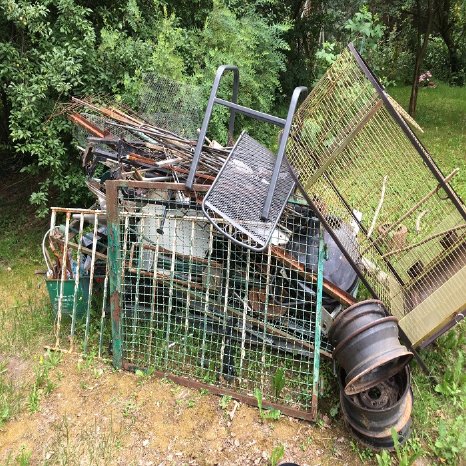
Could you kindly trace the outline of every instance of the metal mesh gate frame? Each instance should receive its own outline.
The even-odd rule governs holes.
[[[382,300],[393,315],[399,319],[400,328],[413,346],[423,346],[450,327],[450,323],[466,306],[464,283],[466,279],[466,210],[461,200],[449,185],[449,178],[443,175],[429,154],[394,107],[391,100],[351,43],[315,87],[296,112],[286,154],[306,198],[373,296]],[[342,222],[346,224],[356,223],[360,230],[357,249],[341,240],[336,233]],[[354,210],[364,210],[362,220],[357,217]]]
[[[236,245],[215,230],[202,213],[201,202],[208,186],[195,185],[191,192],[183,184],[133,181],[106,181],[108,248],[114,367],[129,370],[148,370],[155,375],[192,388],[206,388],[213,394],[229,395],[240,401],[257,406],[257,389],[263,399],[263,406],[276,408],[286,415],[313,421],[317,415],[320,354],[330,355],[331,348],[325,339],[321,347],[321,325],[324,247],[319,220],[309,220],[309,207],[298,202],[285,211],[284,217],[289,223],[281,223],[273,245],[261,253]],[[282,258],[304,253],[306,258],[314,263],[304,273]],[[313,238],[312,242],[297,244],[302,237]]]
[[[48,236],[60,250],[54,252],[61,262],[61,267],[55,280],[49,277],[45,280],[52,286],[51,303],[55,315],[54,326],[54,344],[46,347],[51,350],[71,353],[77,351],[83,355],[94,352],[98,358],[106,357],[109,342],[108,327],[109,312],[108,299],[108,283],[107,256],[99,250],[99,246],[105,250],[106,246],[100,243],[102,235],[98,228],[103,226],[100,220],[106,216],[106,212],[101,210],[55,207],[51,207],[50,227],[44,238],[42,246],[48,270],[52,268],[46,240]],[[61,225],[57,225],[57,215],[65,215],[65,222]],[[74,260],[74,267],[70,264]],[[83,272],[84,267],[88,272]]]

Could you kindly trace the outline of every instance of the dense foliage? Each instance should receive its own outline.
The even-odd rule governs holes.
[[[83,193],[83,179],[77,164],[78,155],[71,142],[70,124],[63,118],[49,118],[58,102],[66,101],[73,95],[111,94],[133,106],[137,104],[145,73],[159,74],[201,86],[203,96],[207,96],[215,70],[221,63],[237,64],[241,71],[240,102],[258,109],[282,114],[292,89],[298,85],[311,85],[332,61],[346,43],[353,39],[386,84],[411,81],[416,54],[416,35],[420,30],[423,18],[415,18],[415,8],[424,11],[423,0],[409,0],[390,2],[371,2],[370,7],[360,1],[344,2],[337,0],[322,3],[305,0],[256,0],[252,3],[241,0],[152,1],[124,0],[92,2],[88,0],[0,0],[0,144],[3,149],[16,154],[15,165],[30,172],[47,172],[45,180],[30,200],[44,211],[50,191],[62,197],[61,201],[69,203],[79,202]],[[464,79],[464,7],[459,0],[428,0],[435,3],[435,15],[424,65],[432,72],[434,80],[441,79],[461,84]],[[215,113],[211,134],[224,141],[226,111]],[[264,125],[252,127],[246,122],[247,127],[263,140],[272,138],[272,134]]]

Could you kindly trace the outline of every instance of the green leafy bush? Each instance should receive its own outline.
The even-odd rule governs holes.
[[[428,45],[426,56],[424,61],[423,68],[431,72],[434,80],[448,81],[450,77],[448,54],[448,50],[443,40],[438,35],[430,38]]]
[[[90,9],[84,0],[38,0],[34,3],[24,0],[0,0],[0,56],[2,63],[0,70],[0,145],[9,147],[22,160],[23,170],[34,173],[45,172],[47,177],[30,199],[44,215],[51,191],[60,195],[56,201],[72,205],[82,201],[86,191],[77,153],[71,142],[71,124],[63,118],[49,119],[59,101],[68,101],[71,95],[109,94],[132,106],[137,106],[144,73],[154,73],[178,80],[200,84],[207,99],[216,68],[223,63],[235,64],[241,69],[240,99],[243,104],[268,112],[272,110],[280,86],[279,75],[285,68],[285,52],[287,44],[282,37],[288,27],[282,24],[269,24],[260,16],[248,12],[239,18],[220,1],[215,1],[201,28],[181,27],[175,11],[169,12],[162,1],[145,2],[141,0],[102,2]],[[211,131],[213,137],[225,140],[226,110],[214,114]],[[270,140],[271,130],[246,120],[243,126],[261,139]],[[229,88],[226,81],[224,91]]]

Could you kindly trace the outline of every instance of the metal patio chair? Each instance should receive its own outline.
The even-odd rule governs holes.
[[[263,251],[278,233],[276,227],[288,200],[296,185],[295,179],[290,167],[284,158],[286,145],[290,131],[293,117],[300,95],[307,91],[307,87],[298,87],[294,90],[286,119],[281,118],[237,104],[239,85],[239,71],[236,66],[224,65],[218,68],[211,92],[186,185],[190,190],[193,185],[196,171],[212,113],[214,104],[222,105],[230,109],[228,136],[233,138],[236,113],[244,114],[257,120],[273,124],[283,129],[280,139],[279,148],[276,155],[245,132],[241,134],[203,201],[202,207],[205,215],[218,230],[234,242],[255,251]],[[233,71],[233,83],[232,102],[216,97],[222,77],[226,71]]]

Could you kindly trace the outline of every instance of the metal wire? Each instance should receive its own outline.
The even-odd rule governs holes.
[[[139,96],[140,102],[138,112],[147,121],[160,128],[166,129],[179,135],[191,139],[197,139],[197,132],[200,127],[202,120],[205,102],[200,87],[185,83],[181,83],[165,77],[148,73],[144,77]]]
[[[110,270],[114,270],[112,289],[117,291],[118,304],[114,306],[114,345],[117,367],[151,369],[203,383],[209,388],[214,387],[233,391],[239,396],[250,396],[258,389],[266,402],[273,402],[311,417],[311,406],[317,402],[317,387],[320,351],[328,355],[332,348],[324,337],[320,347],[315,335],[321,335],[320,318],[316,321],[317,299],[322,290],[318,288],[319,222],[308,207],[294,200],[288,204],[287,214],[278,227],[271,246],[261,254],[237,245],[215,229],[204,216],[201,207],[202,193],[196,192],[182,201],[170,185],[150,188],[139,182],[108,182],[109,227],[117,240],[110,255]],[[310,264],[307,279],[276,254],[277,249],[294,257],[296,245],[289,240],[303,238],[302,247]]]
[[[426,162],[433,160],[409,130],[404,131],[388,105],[356,60],[355,55],[347,48],[319,82],[296,113],[292,131],[287,148],[287,157],[307,195],[313,202],[331,231],[335,232],[343,224],[355,223],[360,230],[356,252],[353,245],[343,241],[343,247],[348,251],[355,265],[377,295],[400,321],[401,326],[413,344],[419,343],[433,331],[446,324],[466,300],[465,292],[456,289],[453,283],[460,282],[458,274],[466,278],[465,213],[455,200],[456,196],[441,186]],[[429,298],[431,302],[429,312],[419,306]],[[450,293],[461,294],[453,301],[446,298]],[[362,221],[358,221],[355,215],[356,210],[362,212]],[[373,235],[367,234],[374,222],[375,226]],[[404,318],[411,314],[417,316],[416,320]],[[439,313],[432,312],[432,307],[438,307]]]

